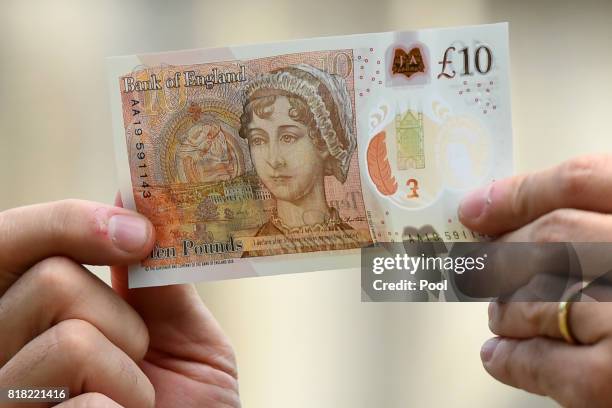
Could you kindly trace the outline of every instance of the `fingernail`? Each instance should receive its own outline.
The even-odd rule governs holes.
[[[488,362],[491,358],[496,348],[500,341],[499,337],[495,337],[486,341],[483,345],[480,352],[481,360],[484,362]]]
[[[108,229],[109,235],[115,246],[126,252],[136,252],[142,249],[147,242],[149,237],[149,225],[147,221],[139,216],[125,215],[113,215],[108,222]]]
[[[492,184],[481,188],[472,192],[465,197],[460,204],[459,209],[460,217],[464,219],[476,219],[482,214],[487,204],[491,202],[489,196]]]

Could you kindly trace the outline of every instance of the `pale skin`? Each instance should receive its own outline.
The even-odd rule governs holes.
[[[128,265],[147,256],[154,244],[154,228],[145,217],[125,209],[87,201],[68,200],[12,209],[0,213],[0,387],[69,386],[72,398],[58,407],[239,407],[237,372],[233,349],[228,339],[191,284],[128,290],[127,285],[127,270],[125,266],[112,266],[112,289],[88,271],[81,264],[110,265]],[[51,406],[49,404],[27,404],[31,407]]]
[[[557,303],[535,302],[492,302],[489,307],[489,327],[496,336],[482,346],[481,358],[488,373],[503,383],[534,393],[550,396],[565,407],[603,407],[612,405],[612,303],[583,302],[573,304],[569,318],[569,323],[574,335],[582,345],[570,345],[563,340],[557,321]],[[598,155],[574,159],[551,169],[498,181],[466,198],[459,209],[459,216],[464,225],[476,231],[498,236],[499,240],[511,242],[612,242],[612,155]]]
[[[239,407],[236,365],[231,345],[191,285],[181,285],[133,290],[126,289],[126,267],[112,267],[113,289],[109,288],[87,271],[81,264],[126,265],[145,257],[153,247],[154,229],[142,216],[124,209],[91,202],[70,200],[0,211],[0,387],[51,386],[70,386],[73,398],[59,407],[202,407]],[[556,303],[493,303],[489,310],[491,330],[498,336],[484,345],[481,354],[485,370],[504,383],[553,398],[565,406],[612,406],[612,307],[610,303],[574,303],[569,323],[582,346],[570,345],[562,341],[556,320]],[[477,193],[460,207],[460,218],[467,227],[511,241],[612,241],[612,156],[593,156],[572,160],[553,169],[498,181],[491,188]],[[120,228],[128,225],[130,233]]]
[[[308,135],[308,130],[305,125],[292,119],[288,113],[291,107],[287,98],[279,95],[272,106],[273,113],[268,118],[261,118],[255,114],[248,128],[248,137],[252,161],[259,177],[277,201],[277,212],[280,219],[289,227],[293,227],[324,222],[330,214],[326,201],[323,179],[324,163],[330,153],[318,150]]]

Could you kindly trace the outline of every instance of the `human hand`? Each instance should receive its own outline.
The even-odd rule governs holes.
[[[558,302],[517,302],[503,303],[491,302],[489,306],[489,326],[492,332],[498,336],[485,342],[481,350],[481,359],[487,372],[501,382],[534,393],[551,397],[563,406],[572,407],[612,407],[612,390],[609,385],[612,379],[612,303],[584,302],[571,303],[568,324],[574,337],[580,345],[569,344],[564,341],[558,323]]]
[[[612,303],[585,302],[573,303],[568,323],[574,336],[582,345],[572,345],[564,342],[558,323],[558,303],[548,302],[492,302],[489,307],[489,327],[498,337],[489,340],[482,346],[481,357],[485,369],[495,378],[506,384],[542,395],[547,395],[566,406],[612,406],[612,391],[609,386],[612,373]],[[612,203],[609,199],[612,194],[612,156],[591,156],[575,159],[549,170],[502,180],[466,198],[459,210],[459,218],[469,229],[497,236],[500,242],[612,242]]]
[[[227,339],[192,287],[187,285],[127,290],[125,267],[113,267],[114,291],[85,269],[81,264],[124,265],[143,259],[153,247],[154,232],[149,220],[128,210],[85,201],[69,200],[7,210],[0,213],[0,371],[0,387],[50,387],[69,386],[72,398],[59,406],[66,407],[86,405],[140,407],[240,406],[233,351]]]
[[[241,406],[238,390],[237,369],[233,348],[212,314],[205,306],[193,285],[178,285],[133,289],[128,289],[127,266],[111,266],[113,288],[140,314],[148,329],[150,339],[148,351],[139,365],[156,390],[156,408],[175,407],[218,407],[229,408]],[[118,196],[115,205],[123,206]]]
[[[612,183],[612,155],[595,155],[576,158],[546,170],[517,176],[497,181],[468,195],[461,203],[458,213],[460,221],[467,227],[475,231],[498,237],[502,242],[612,242]]]

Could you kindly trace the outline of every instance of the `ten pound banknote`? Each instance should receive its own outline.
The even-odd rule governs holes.
[[[353,267],[359,267],[360,248],[377,243],[420,240],[454,242],[480,239],[456,220],[459,200],[467,191],[512,173],[512,150],[507,23],[480,26],[333,37],[258,45],[115,57],[108,60],[117,165],[124,205],[147,216],[155,224],[157,241],[151,256],[130,268],[130,287]]]

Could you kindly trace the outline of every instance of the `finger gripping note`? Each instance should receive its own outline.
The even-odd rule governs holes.
[[[370,142],[367,151],[367,156],[368,172],[372,180],[381,194],[387,196],[394,194],[398,188],[397,182],[392,174],[391,168],[388,160],[385,136],[385,132],[381,130]]]

